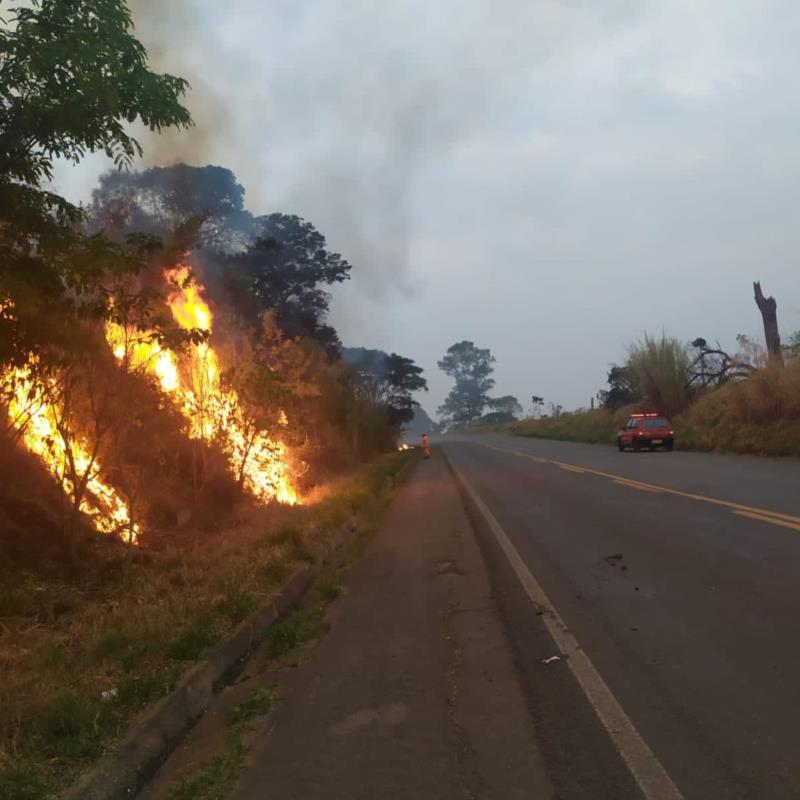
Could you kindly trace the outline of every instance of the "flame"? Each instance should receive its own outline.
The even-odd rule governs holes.
[[[190,426],[189,433],[192,438],[218,442],[228,458],[232,473],[249,493],[263,503],[272,500],[291,505],[301,502],[292,482],[288,450],[282,442],[273,440],[263,431],[259,430],[245,412],[236,391],[223,387],[218,356],[208,342],[192,343],[187,354],[178,355],[147,334],[136,337],[117,323],[109,323],[106,328],[107,339],[118,361],[126,359],[131,367],[144,370],[156,378],[162,390],[173,398]],[[168,303],[175,321],[185,330],[200,329],[212,332],[213,316],[203,296],[203,287],[192,280],[189,267],[180,265],[164,274],[168,281],[176,287],[168,297]],[[289,425],[285,415],[281,410],[278,421],[281,426]]]
[[[124,541],[135,544],[141,532],[138,524],[132,524],[127,506],[115,489],[101,480],[101,464],[92,459],[85,443],[68,431],[65,437],[59,429],[59,420],[63,429],[63,411],[52,400],[57,394],[54,380],[34,381],[31,365],[8,370],[2,378],[3,389],[9,396],[8,413],[11,426],[19,431],[26,448],[41,460],[68,494],[74,498],[75,488],[70,472],[81,477],[87,475],[86,492],[80,504],[80,511],[90,518],[95,528],[102,533],[119,534]],[[69,469],[70,459],[75,469]]]

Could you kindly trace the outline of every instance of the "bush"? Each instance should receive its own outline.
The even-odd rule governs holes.
[[[687,388],[689,367],[689,355],[686,347],[680,340],[662,334],[659,340],[645,333],[643,340],[630,346],[627,365],[635,375],[640,394],[654,410],[672,417],[687,407],[689,400],[689,392]]]

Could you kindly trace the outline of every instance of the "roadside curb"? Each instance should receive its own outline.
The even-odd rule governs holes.
[[[194,666],[180,680],[175,689],[135,720],[121,740],[61,796],[64,800],[128,800],[136,795],[204,713],[212,696],[224,685],[234,678],[256,646],[264,640],[271,626],[302,599],[319,573],[319,566],[306,565],[297,570],[270,601],[239,625],[232,635],[215,648],[205,659]],[[335,544],[320,553],[319,564],[323,563],[335,548]]]

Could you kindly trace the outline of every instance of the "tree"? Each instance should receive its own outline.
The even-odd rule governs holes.
[[[535,395],[531,395],[531,401],[532,415],[534,418],[540,416],[545,402],[543,397]]]
[[[59,330],[53,326],[54,312],[69,314],[104,311],[95,294],[86,301],[87,288],[93,291],[104,268],[97,252],[111,249],[100,237],[86,237],[75,231],[83,213],[63,198],[42,187],[52,177],[54,160],[60,158],[76,163],[88,152],[104,151],[120,166],[127,166],[142,150],[127,125],[137,119],[154,132],[170,126],[188,127],[192,122],[188,112],[179,102],[188,85],[182,79],[149,71],[143,46],[133,37],[131,15],[123,0],[73,0],[69,2],[11,0],[0,29],[0,91],[3,114],[0,120],[0,301],[15,308],[16,322],[4,360],[22,360],[49,342],[58,341]]]
[[[91,219],[93,227],[116,232],[141,231],[167,237],[192,220],[201,221],[195,242],[198,246],[225,253],[241,251],[251,242],[254,234],[254,219],[244,207],[244,188],[231,170],[220,166],[195,167],[183,163],[164,167],[155,167],[139,172],[110,171],[101,176],[99,186],[92,193]]]
[[[438,367],[455,380],[455,385],[437,412],[446,417],[455,425],[469,424],[479,419],[489,401],[488,393],[495,385],[494,379],[490,378],[495,360],[489,349],[479,349],[473,342],[464,340],[453,345],[448,349],[443,359],[438,362]]]
[[[607,375],[608,390],[602,390],[598,395],[600,402],[605,409],[614,410],[635,402],[640,399],[640,395],[635,372],[627,365],[620,366],[612,364]]]
[[[317,340],[333,354],[338,353],[339,343],[335,331],[325,323],[330,297],[323,287],[349,279],[350,264],[338,254],[328,250],[325,237],[310,223],[297,216],[275,213],[255,219],[256,240],[242,253],[230,256],[224,264],[228,289],[241,292],[239,306],[250,307],[256,315],[275,308],[280,326],[288,336],[308,336]]]
[[[765,298],[761,288],[760,282],[753,282],[755,301],[761,313],[764,327],[766,345],[772,362],[780,366],[784,364],[777,318],[777,304],[774,297]]]
[[[721,385],[730,381],[748,377],[756,367],[739,355],[732,356],[720,348],[719,342],[714,346],[710,346],[704,338],[698,337],[689,344],[689,352],[691,360],[688,366],[687,388],[692,392],[702,389]],[[740,346],[746,346],[744,342],[740,340]]]
[[[487,405],[497,414],[503,414],[506,421],[512,421],[516,419],[518,415],[523,413],[523,408],[515,396],[508,395],[497,398],[490,398]]]
[[[388,355],[382,351],[359,348],[348,348],[345,352],[345,357],[354,367],[358,375],[357,392],[374,408],[385,409],[387,420],[392,428],[397,428],[411,421],[414,416],[414,408],[419,405],[413,398],[413,391],[427,391],[427,382],[422,376],[423,369],[415,364],[413,360],[393,353]]]
[[[274,309],[281,328],[289,337],[306,336],[318,341],[333,359],[337,357],[341,346],[336,332],[326,321],[330,300],[327,287],[348,279],[351,266],[340,254],[330,251],[324,236],[309,222],[297,216],[278,213],[255,217],[244,208],[244,189],[230,170],[214,166],[196,167],[180,164],[165,168],[153,168],[140,173],[106,174],[93,197],[92,216],[93,226],[121,234],[135,229],[171,238],[176,231],[191,230],[196,235],[189,244],[196,256],[192,259],[210,290],[224,299],[230,323],[258,331],[261,314]]]

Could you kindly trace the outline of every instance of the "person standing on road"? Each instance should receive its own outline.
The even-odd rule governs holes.
[[[427,433],[422,433],[422,443],[423,455],[425,459],[430,459],[430,449],[429,438]]]

